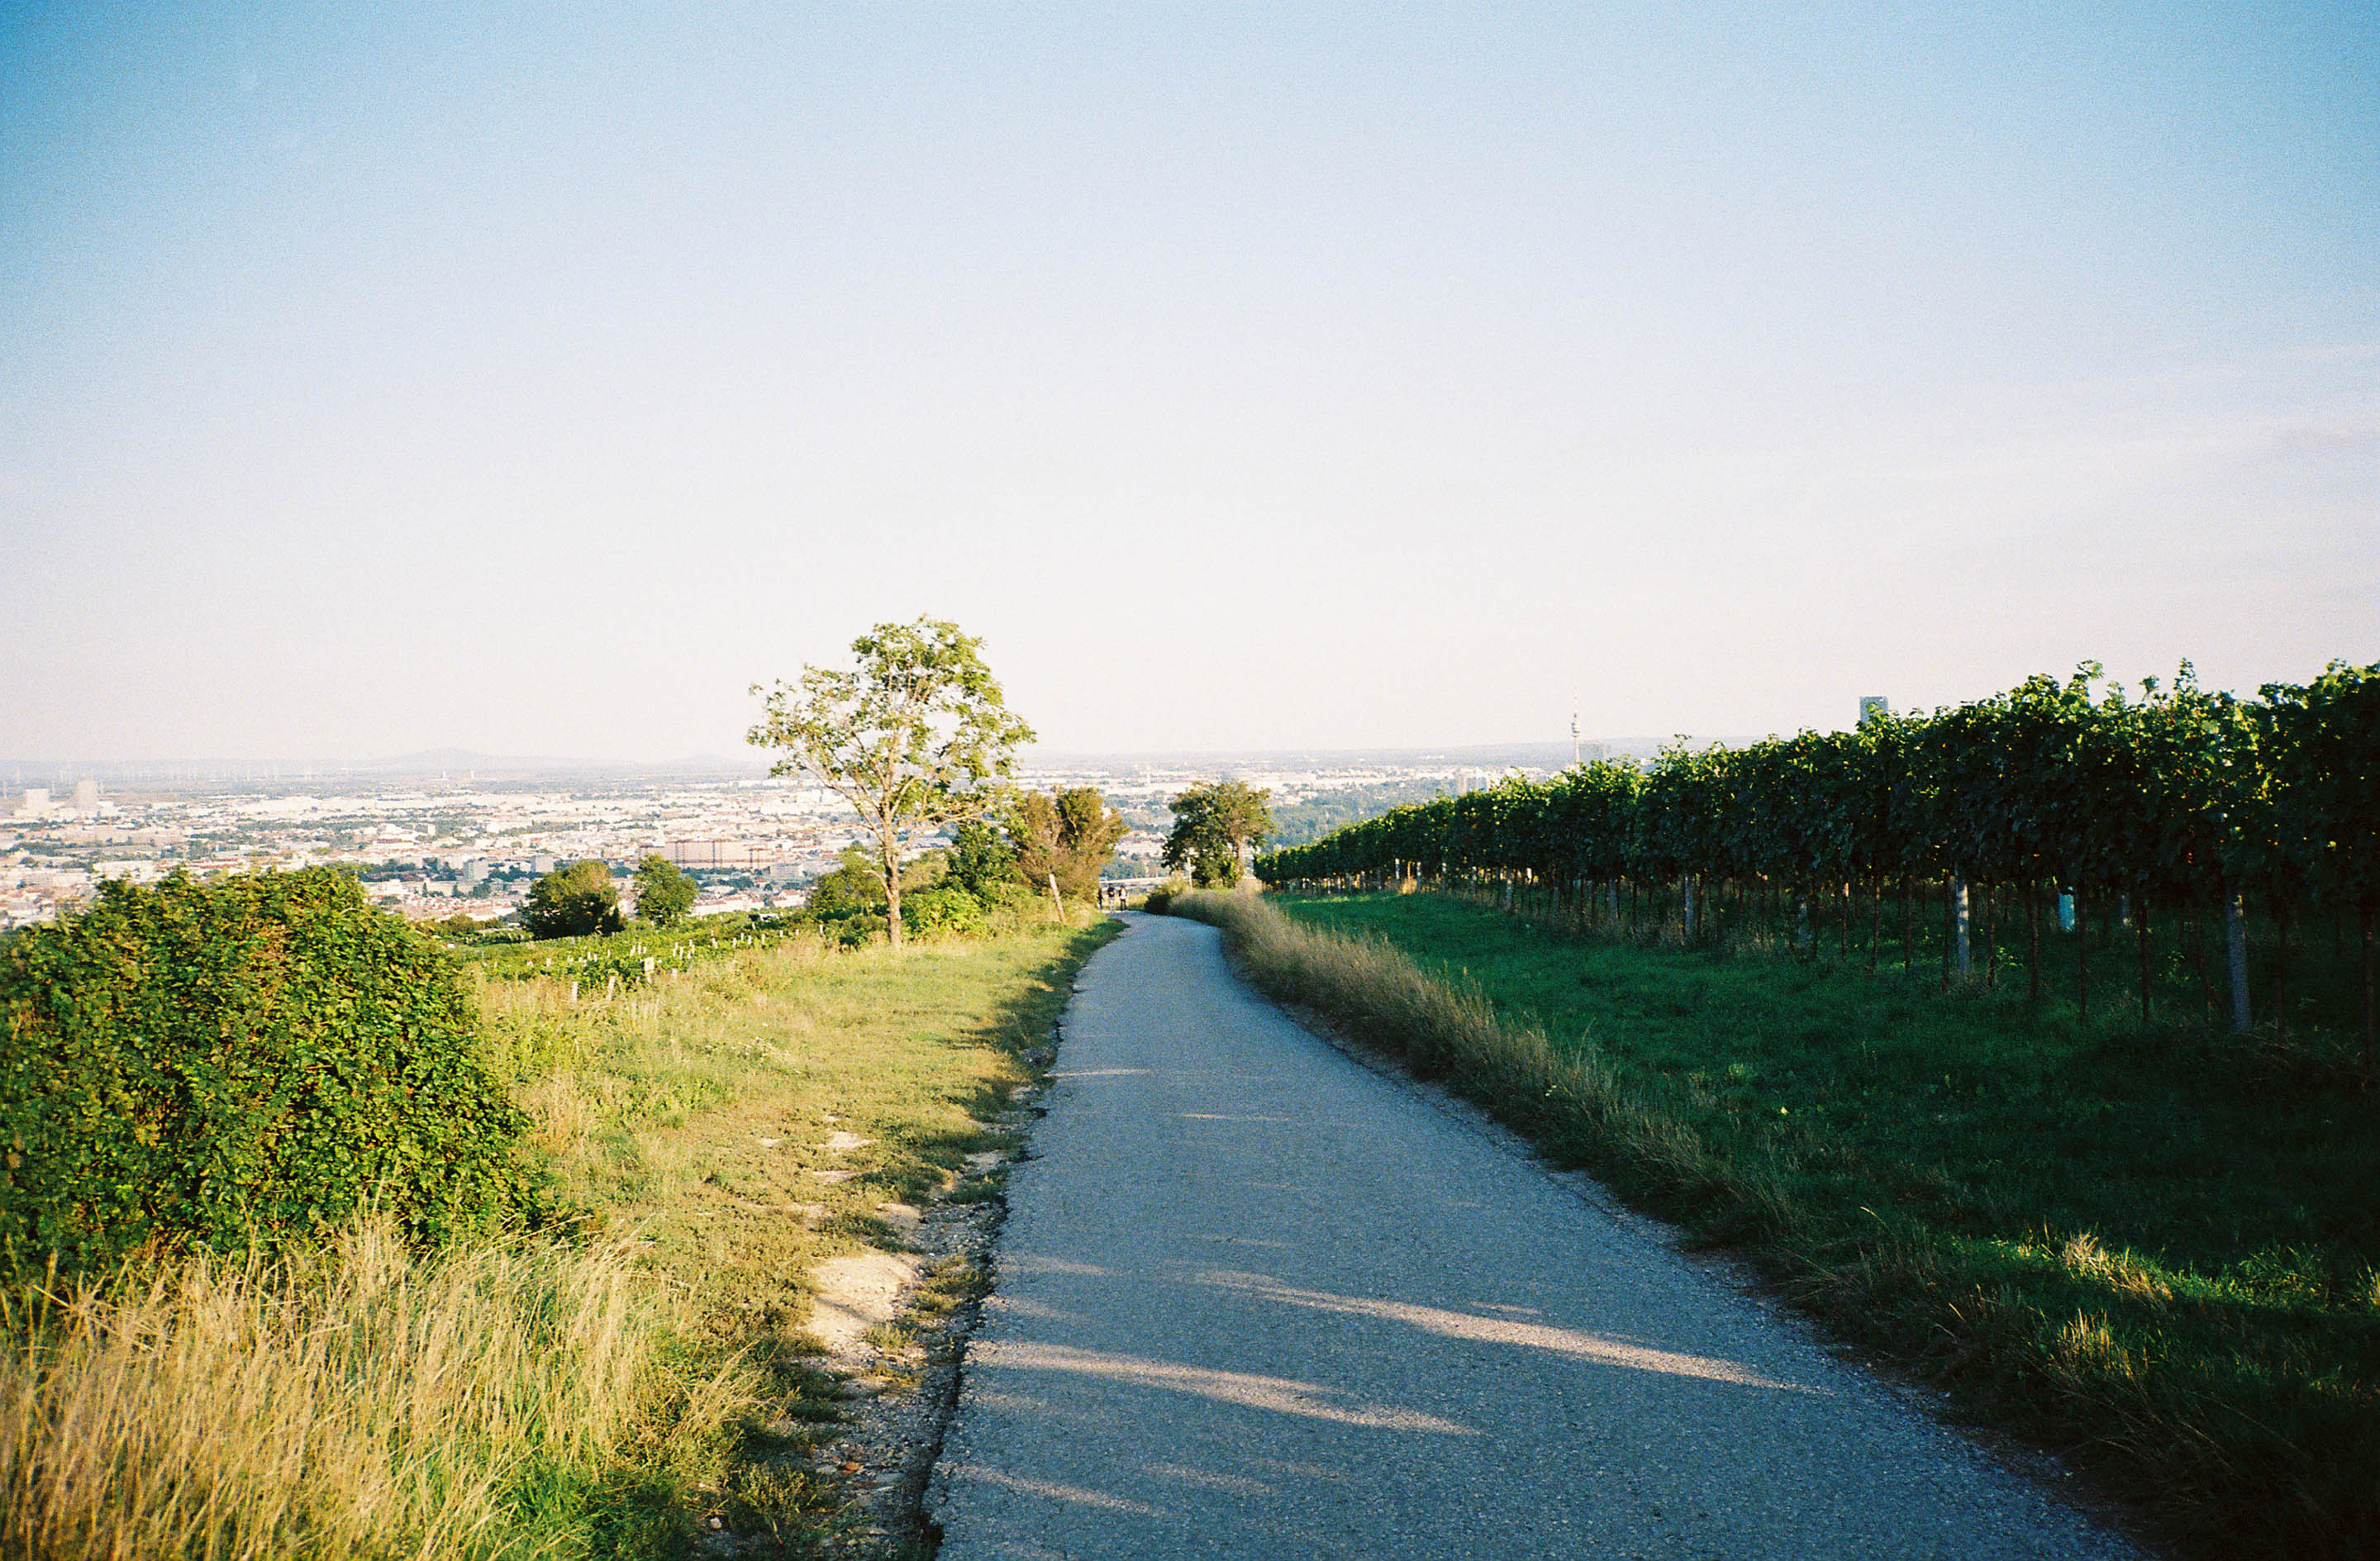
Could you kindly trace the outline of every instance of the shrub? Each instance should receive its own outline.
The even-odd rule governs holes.
[[[1192,885],[1185,879],[1176,875],[1148,892],[1144,901],[1144,909],[1152,914],[1169,914],[1175,900],[1190,891]]]
[[[421,1240],[482,1225],[532,1201],[531,1180],[511,1148],[526,1121],[481,1064],[473,1011],[444,953],[395,916],[371,909],[351,876],[317,869],[196,882],[178,873],[152,889],[111,883],[90,914],[18,934],[0,950],[0,1002],[8,1037],[0,1070],[0,1259],[84,1267],[136,1247],[234,1249],[310,1230],[373,1204]]]
[[[845,948],[860,948],[889,933],[889,921],[881,913],[856,910],[818,917],[815,924],[823,935]]]
[[[979,935],[987,929],[984,905],[957,883],[950,883],[905,894],[901,907],[905,929],[912,935]]]
[[[808,896],[808,909],[821,916],[838,916],[848,913],[883,907],[888,903],[883,883],[864,853],[848,848],[837,868],[816,878]]]

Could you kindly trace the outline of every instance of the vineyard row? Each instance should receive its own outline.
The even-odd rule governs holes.
[[[1852,731],[1775,738],[1740,747],[1670,745],[1650,765],[1609,760],[1395,809],[1309,843],[1259,855],[1257,876],[1280,887],[1376,887],[1397,881],[1522,885],[1581,917],[1617,913],[1621,895],[1673,904],[1686,942],[1707,935],[1711,904],[1779,903],[1805,949],[1813,907],[1849,921],[1852,903],[1865,900],[1880,924],[1888,884],[1906,907],[1912,884],[1931,887],[1943,905],[1953,974],[1967,975],[1972,897],[2022,900],[2031,931],[2033,980],[2039,983],[2039,904],[2053,895],[2059,927],[2084,936],[2093,914],[2120,919],[2139,938],[2145,1007],[2150,926],[2162,918],[2195,928],[2220,918],[2234,1028],[2250,1028],[2248,917],[2269,926],[2278,944],[2270,979],[2286,983],[2291,929],[2314,913],[2352,919],[2360,932],[2362,1025],[2367,1069],[2373,1042],[2373,919],[2380,904],[2380,667],[2334,663],[2311,684],[2266,684],[2252,700],[2199,688],[2187,662],[2172,684],[2092,694],[2101,668],[2088,662],[2066,682],[2040,675],[2002,695],[1928,713],[1872,715]]]

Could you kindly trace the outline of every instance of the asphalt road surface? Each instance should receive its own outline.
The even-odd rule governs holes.
[[[1368,1071],[1293,1023],[1231,975],[1213,929],[1178,919],[1138,917],[1084,970],[1030,1158],[1012,1170],[994,1296],[968,1352],[961,1400],[929,1496],[947,1561],[1220,1556],[1787,1558],[2133,1557],[2131,1546],[2063,1505],[2041,1479],[2010,1472],[1897,1393],[1817,1348],[1803,1329],[1672,1252],[1655,1227],[1612,1211],[1410,1085]]]

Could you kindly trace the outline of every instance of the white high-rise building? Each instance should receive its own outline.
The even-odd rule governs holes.
[[[74,808],[87,817],[97,814],[99,805],[98,788],[95,780],[84,779],[77,781],[74,795]]]
[[[23,793],[23,803],[20,812],[27,816],[39,817],[46,813],[50,805],[50,792],[46,789],[27,789]]]

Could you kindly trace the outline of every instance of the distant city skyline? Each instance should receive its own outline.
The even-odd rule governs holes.
[[[2380,651],[2380,13],[2369,5],[1919,7],[1653,6],[1137,8],[771,6],[731,3],[626,10],[14,8],[0,25],[0,752],[82,759],[291,763],[448,748],[632,763],[737,752],[762,683],[831,662],[870,623],[931,614],[965,626],[1050,753],[1333,751],[1567,741],[1574,697],[1587,734],[1751,733],[1850,725],[1862,694],[1931,708],[2095,659],[2129,685],[2193,659],[2204,684],[2246,692]]]

